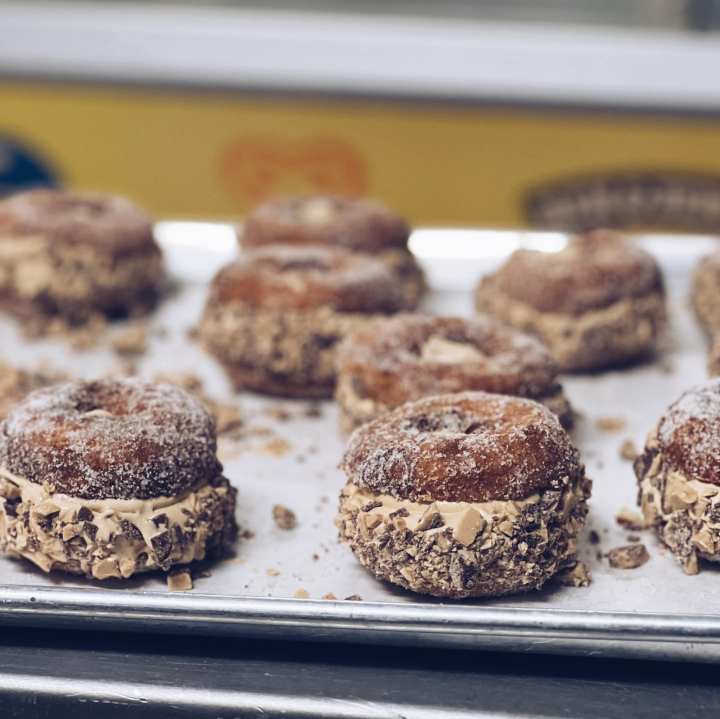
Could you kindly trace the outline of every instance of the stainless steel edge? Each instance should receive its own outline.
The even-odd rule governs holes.
[[[445,646],[482,646],[490,638],[504,637],[526,642],[537,651],[553,648],[540,640],[571,640],[578,650],[595,647],[598,640],[613,641],[617,654],[632,653],[632,648],[619,646],[643,643],[675,643],[716,645],[720,657],[720,617],[695,615],[574,611],[386,603],[317,601],[287,599],[127,592],[112,590],[78,592],[72,589],[23,586],[0,586],[0,624],[31,626],[51,625],[84,629],[108,628],[126,631],[188,632],[287,639],[291,637],[318,641],[341,639],[346,641]]]

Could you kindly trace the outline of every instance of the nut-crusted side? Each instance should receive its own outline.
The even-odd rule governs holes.
[[[59,316],[73,324],[85,322],[98,312],[113,317],[145,312],[155,303],[162,288],[163,276],[162,254],[153,237],[152,220],[141,210],[124,198],[105,195],[52,190],[35,190],[14,195],[0,203],[0,305],[22,317],[38,315]]]
[[[658,448],[656,441],[651,437],[644,453],[636,460],[635,469],[638,480],[638,500],[646,521],[654,527],[660,540],[677,556],[685,573],[695,574],[699,572],[699,557],[715,562],[720,562],[720,487],[714,484],[698,481],[670,468]]]
[[[720,333],[720,250],[703,258],[698,265],[694,273],[691,292],[691,300],[697,317],[707,335],[712,337]]]
[[[226,551],[234,541],[237,531],[234,517],[236,492],[224,477],[218,476],[211,482],[179,497],[150,500],[84,500],[50,492],[48,487],[25,480],[0,469],[0,549],[12,556],[24,557],[48,573],[56,570],[101,579],[116,577],[127,578],[134,574],[184,564]]]
[[[651,292],[644,296],[622,299],[608,306],[578,315],[539,311],[502,293],[489,282],[484,281],[478,287],[476,294],[476,307],[539,339],[549,350],[563,371],[587,371],[620,365],[645,357],[654,351],[667,321],[664,293]]]
[[[204,345],[223,365],[237,389],[247,389],[278,396],[317,398],[331,397],[335,386],[335,352],[337,344],[352,330],[370,321],[371,316],[336,312],[328,307],[304,311],[261,311],[240,303],[224,305],[207,305],[200,326],[200,334]]]
[[[482,503],[454,502],[413,502],[375,493],[349,482],[341,493],[337,523],[341,540],[349,545],[359,561],[378,578],[398,585],[413,592],[455,599],[496,596],[539,589],[557,573],[576,564],[576,538],[586,516],[591,483],[582,475],[559,477],[549,488],[521,500],[493,501]]]

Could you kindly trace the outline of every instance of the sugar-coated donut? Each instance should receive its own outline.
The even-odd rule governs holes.
[[[242,228],[241,239],[243,247],[251,248],[277,244],[294,245],[322,245],[345,248],[354,252],[370,254],[384,262],[400,280],[407,310],[414,308],[425,289],[424,275],[407,246],[410,228],[405,219],[378,203],[367,199],[353,199],[334,196],[312,196],[283,198],[270,201],[262,205],[249,214]]]
[[[365,323],[374,316],[398,311],[404,304],[395,279],[383,264],[371,258],[336,248],[279,246],[257,249],[222,269],[213,280],[200,325],[200,333],[206,347],[223,365],[237,389],[248,389],[267,394],[294,397],[332,397],[335,381],[335,346],[351,330]]]
[[[82,323],[95,314],[103,314],[112,318],[145,312],[156,303],[163,281],[162,254],[153,236],[151,219],[141,210],[124,198],[96,193],[41,189],[18,193],[0,202],[0,254],[3,260],[0,269],[0,304],[17,315],[34,319],[60,317],[72,324]]]
[[[576,450],[554,414],[538,403],[521,398],[474,391],[423,399],[403,405],[354,431],[341,466],[349,479],[341,494],[338,524],[341,540],[349,544],[359,561],[377,577],[418,593],[454,598],[494,596],[540,588],[550,577],[576,563],[576,535],[584,521],[590,486]]]
[[[540,342],[487,316],[468,319],[411,314],[401,314],[391,317],[381,318],[351,333],[338,348],[336,399],[340,407],[342,427],[348,431],[403,403],[431,395],[474,390],[528,397],[544,404],[558,415],[564,426],[572,423],[572,411],[557,378],[558,370],[555,362]]]
[[[692,304],[697,318],[710,342],[710,349],[708,355],[708,370],[711,375],[720,375],[720,249],[704,257],[699,263],[693,275],[691,294]]]
[[[0,427],[0,544],[7,553],[26,557],[47,571],[56,569],[98,578],[121,577],[204,558],[208,551],[226,548],[235,536],[235,491],[222,475],[222,465],[217,461],[215,423],[200,402],[177,386],[129,379],[68,383],[35,391],[11,410]]]
[[[635,471],[638,482],[638,500],[647,522],[654,526],[660,539],[676,554],[685,572],[692,575],[699,572],[699,558],[715,562],[720,561],[720,380],[713,380],[686,392],[669,407],[649,436],[644,451],[635,461]]]
[[[665,295],[662,277],[658,265],[650,255],[614,232],[594,231],[572,238],[564,249],[556,252],[518,250],[494,273],[482,279],[476,290],[476,306],[479,311],[491,314],[521,330],[537,336],[548,348],[563,370],[595,370],[622,364],[644,357],[653,351],[666,320]]]

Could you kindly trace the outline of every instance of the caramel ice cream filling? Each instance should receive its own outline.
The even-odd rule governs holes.
[[[688,574],[699,573],[699,557],[716,562],[720,562],[720,486],[690,478],[683,473],[669,468],[659,452],[639,482],[639,500],[645,521],[656,527],[659,538],[678,556],[684,571]],[[653,436],[648,442],[649,449],[656,446],[656,440]]]
[[[185,564],[205,557],[208,537],[217,523],[222,522],[229,505],[235,504],[229,484],[205,485],[176,497],[161,497],[143,500],[101,499],[97,500],[78,498],[52,491],[52,487],[35,483],[0,467],[0,545],[8,555],[25,557],[46,572],[57,568],[99,579],[114,577],[126,578],[137,572],[168,568],[175,564]]]
[[[427,536],[443,533],[450,528],[454,541],[466,547],[473,544],[479,536],[487,535],[488,539],[496,532],[510,536],[523,509],[540,502],[541,496],[538,492],[522,500],[496,500],[484,502],[457,502],[435,501],[426,503],[396,498],[387,494],[377,494],[349,482],[341,492],[346,510],[357,511],[358,522],[370,531],[383,522],[414,532],[422,532]],[[562,520],[569,518],[574,507],[585,498],[579,487],[564,493],[559,511]]]

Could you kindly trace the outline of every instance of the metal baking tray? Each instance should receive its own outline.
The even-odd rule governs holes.
[[[655,363],[596,375],[568,376],[564,381],[568,396],[581,416],[574,434],[594,483],[593,502],[579,552],[594,576],[589,588],[550,587],[540,592],[495,600],[457,603],[427,600],[374,580],[357,564],[347,547],[337,544],[334,517],[337,496],[344,479],[337,467],[345,443],[332,402],[320,404],[320,417],[306,402],[273,400],[248,394],[235,397],[218,366],[186,335],[199,316],[210,276],[237,252],[232,227],[220,224],[165,222],[156,228],[178,288],[150,320],[150,346],[138,362],[138,374],[151,377],[160,372],[191,372],[202,378],[208,394],[226,401],[237,400],[246,420],[242,439],[221,441],[220,451],[227,475],[239,490],[238,523],[254,536],[239,541],[236,557],[210,564],[189,593],[169,593],[161,575],[141,577],[124,582],[92,582],[61,575],[46,575],[25,562],[0,558],[0,623],[15,625],[209,634],[285,639],[451,647],[712,661],[720,659],[720,612],[716,600],[720,583],[717,569],[705,566],[699,576],[685,576],[672,555],[648,532],[641,533],[652,559],[637,570],[612,569],[598,553],[626,543],[627,530],[615,524],[615,514],[623,507],[634,508],[636,488],[631,463],[619,456],[620,443],[631,438],[638,448],[660,414],[684,389],[705,379],[705,343],[687,304],[689,277],[697,259],[717,245],[711,237],[644,236],[637,239],[662,263],[670,294],[672,327],[663,355]],[[472,313],[472,286],[519,245],[555,250],[566,241],[561,234],[420,229],[411,238],[411,247],[426,268],[432,289],[425,310],[466,315]],[[22,341],[12,320],[1,319],[0,342],[6,361],[33,366],[44,360],[77,376],[101,376],[117,367],[118,359],[107,345],[77,353],[59,341]],[[270,510],[279,502],[297,513],[298,526],[291,531],[276,528]],[[626,427],[613,433],[598,427],[597,419],[621,417]],[[590,530],[597,531],[602,543],[593,546],[587,539]],[[300,589],[307,593],[308,599],[293,598]],[[339,600],[321,599],[330,592]],[[362,600],[344,600],[354,594]]]

